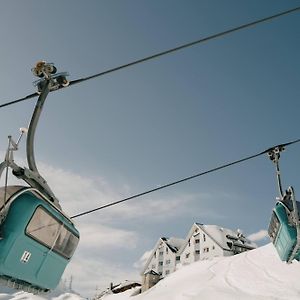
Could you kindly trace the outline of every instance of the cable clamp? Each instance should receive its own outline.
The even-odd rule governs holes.
[[[280,145],[281,146],[276,146],[272,148],[270,148],[267,152],[268,155],[271,161],[274,161],[272,162],[277,163],[279,161],[280,157],[280,153],[284,151],[285,149],[285,147]]]

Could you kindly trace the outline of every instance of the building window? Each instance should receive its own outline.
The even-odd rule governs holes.
[[[169,258],[167,261],[166,259],[166,264],[170,264],[171,262],[171,260]]]
[[[188,258],[189,258],[190,253],[186,253],[185,257]]]
[[[200,242],[200,240],[199,239],[195,239],[195,244],[199,244]]]
[[[191,245],[190,240],[189,238],[188,244],[189,248]]]
[[[176,261],[180,261],[180,256],[176,256]]]
[[[204,243],[206,240],[206,236],[207,235],[203,234],[203,239]]]
[[[170,270],[166,270],[165,272],[165,276],[166,275],[170,274]]]
[[[163,251],[160,251],[159,254],[160,256],[163,255]]]
[[[214,244],[212,247],[213,251],[215,248]]]
[[[209,252],[209,248],[207,247],[206,246],[203,250],[204,253],[208,253]]]
[[[200,254],[200,250],[195,250],[195,254],[198,255]]]
[[[166,252],[168,255],[168,248],[166,248]]]
[[[156,258],[156,250],[154,253],[154,258]]]
[[[163,264],[163,262],[161,260],[159,263],[159,266],[162,266]]]

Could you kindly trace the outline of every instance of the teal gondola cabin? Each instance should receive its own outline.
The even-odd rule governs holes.
[[[296,227],[289,222],[288,216],[290,213],[292,208],[291,206],[292,204],[290,199],[289,202],[285,203],[278,201],[274,209],[273,210],[271,219],[268,231],[269,236],[275,247],[281,260],[288,262],[290,259],[294,248],[297,242],[297,231]],[[300,260],[300,251],[298,251],[292,258],[293,259]],[[299,202],[296,202],[298,208],[299,206]]]
[[[58,284],[62,275],[74,252],[79,241],[79,233],[70,219],[37,190],[30,187],[10,186],[4,191],[4,188],[0,188],[0,203],[2,203],[1,213],[2,221],[0,228],[0,281],[4,281],[13,287],[18,288],[37,293],[54,289]],[[6,202],[4,205],[4,192],[6,197]]]

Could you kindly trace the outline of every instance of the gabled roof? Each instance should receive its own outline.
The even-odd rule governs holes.
[[[174,254],[177,253],[183,244],[185,240],[183,239],[173,237],[171,238],[170,238],[163,237],[159,238],[147,261],[144,266],[143,270],[142,270],[141,274],[144,274],[153,256],[155,251],[158,249],[161,244],[162,243],[168,246],[168,247]]]
[[[173,238],[170,238],[166,240],[166,244],[170,249],[172,252],[177,253],[179,249],[180,249],[183,244],[185,240],[183,239],[177,238],[171,237]]]
[[[124,280],[126,281],[124,281],[117,285],[115,285],[112,289],[113,292],[118,292],[123,289],[126,288],[131,288],[137,286],[141,286],[141,283],[136,281]]]
[[[203,231],[206,234],[218,245],[225,251],[232,251],[232,245],[248,249],[252,249],[256,248],[254,244],[249,240],[244,237],[239,231],[235,232],[232,230],[215,225],[205,225],[201,223],[194,223],[184,243],[179,252],[182,253],[192,235],[197,227]]]
[[[232,250],[231,243],[235,246],[241,247],[243,248],[252,249],[256,248],[254,244],[244,236],[243,235],[240,230],[235,231],[215,225],[197,225],[199,226],[219,245],[225,250]]]
[[[151,270],[144,273],[144,275],[150,274],[153,275],[160,275],[158,273],[151,269]]]
[[[222,249],[227,250],[231,250],[231,248],[227,243],[231,241],[227,238],[228,235],[233,236],[235,236],[235,234],[232,230],[217,226],[218,225],[199,225],[197,224],[203,231],[219,245]]]

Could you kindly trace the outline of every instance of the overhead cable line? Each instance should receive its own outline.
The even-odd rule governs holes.
[[[129,63],[125,64],[119,66],[96,74],[71,81],[70,82],[69,86],[76,84],[93,79],[98,77],[103,76],[116,71],[151,60],[183,49],[221,37],[231,33],[251,27],[256,25],[260,23],[266,22],[282,16],[287,15],[300,10],[300,6],[292,9],[278,13],[274,15],[253,21],[233,28],[228,30],[199,39],[195,41],[184,44],[168,50],[163,51],[147,57],[133,61]],[[31,94],[19,99],[5,103],[0,105],[0,108],[33,98],[39,95],[38,92]],[[61,87],[56,90],[58,90],[66,87]]]
[[[79,213],[71,217],[71,219],[77,218],[109,207],[140,197],[160,190],[167,188],[192,179],[203,176],[207,174],[212,173],[231,166],[242,163],[268,153],[274,149],[278,147],[279,148],[283,148],[300,142],[300,139],[298,139],[287,143],[278,145],[253,155],[248,156],[244,158],[228,163],[214,168],[182,179],[154,188],[138,194],[133,195],[129,197],[113,202],[104,205],[84,212]]]

